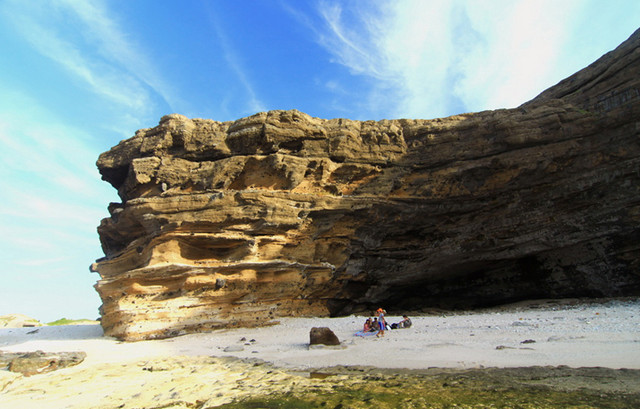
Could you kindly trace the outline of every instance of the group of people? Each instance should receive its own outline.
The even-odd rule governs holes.
[[[385,318],[386,311],[380,307],[376,312],[377,316],[373,318],[367,318],[364,324],[363,333],[376,332],[376,337],[383,337],[385,330],[392,329],[409,328],[412,324],[411,320],[407,315],[403,315],[403,318],[400,322],[389,325]]]

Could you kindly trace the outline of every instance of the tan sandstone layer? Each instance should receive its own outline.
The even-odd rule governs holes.
[[[314,118],[297,111],[268,111],[227,123],[172,114],[162,118],[158,127],[143,129],[99,157],[97,164],[103,178],[116,188],[123,202],[109,205],[111,217],[104,219],[98,228],[105,256],[92,267],[101,277],[96,286],[102,300],[102,323],[106,334],[129,340],[166,337],[230,326],[257,326],[272,323],[280,317],[343,315],[380,305],[401,310],[435,307],[474,307],[530,298],[631,295],[640,293],[640,41],[640,30],[614,51],[519,108],[467,114],[432,120],[407,119],[374,121]]]

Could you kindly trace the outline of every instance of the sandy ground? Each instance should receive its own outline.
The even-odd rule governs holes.
[[[100,325],[79,325],[31,328],[0,329],[0,350],[6,352],[62,352],[85,351],[88,357],[79,365],[28,377],[0,369],[0,408],[42,409],[191,408],[212,409],[227,403],[274,396],[287,397],[305,396],[320,407],[362,408],[369,407],[425,408],[438,407],[443,399],[456,407],[490,407],[494,406],[550,408],[567,407],[640,407],[640,370],[640,345],[640,303],[639,299],[587,303],[545,301],[478,312],[412,317],[414,325],[409,329],[387,331],[384,338],[354,336],[366,318],[360,316],[320,319],[283,319],[279,325],[264,328],[223,330],[162,340],[125,343],[103,336]],[[316,325],[330,327],[343,343],[341,347],[309,348],[309,330]],[[457,405],[470,396],[477,400],[474,405]],[[400,318],[390,313],[389,322],[396,322]],[[386,399],[396,399],[396,403],[382,403]]]
[[[46,352],[83,351],[88,355],[82,366],[176,356],[229,356],[260,359],[281,367],[303,370],[340,365],[369,366],[389,368],[425,369],[430,367],[451,368],[468,368],[546,366],[596,367],[640,369],[640,299],[588,303],[541,301],[478,312],[412,317],[413,328],[387,331],[384,338],[354,336],[361,328],[365,317],[353,316],[338,318],[296,318],[282,319],[279,325],[262,328],[223,330],[177,337],[172,339],[124,343],[104,336],[99,325],[78,325],[51,327],[0,329],[0,351],[23,352],[41,350]],[[341,348],[309,348],[309,330],[315,326],[332,328],[343,344]],[[400,317],[390,312],[387,317],[389,323],[400,321]]]

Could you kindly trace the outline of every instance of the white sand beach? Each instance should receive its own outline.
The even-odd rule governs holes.
[[[180,356],[230,356],[261,359],[281,367],[301,369],[346,365],[417,369],[434,367],[459,368],[546,366],[595,367],[640,369],[640,299],[583,303],[548,301],[532,302],[476,312],[412,317],[413,325],[410,329],[387,330],[384,338],[354,336],[362,327],[365,317],[355,316],[336,318],[288,318],[280,320],[280,324],[262,328],[219,330],[207,333],[186,335],[170,339],[125,343],[103,336],[100,325],[75,325],[51,327],[0,329],[0,350],[7,352],[24,352],[40,350],[47,352],[84,351],[88,355],[82,365],[122,362],[150,358]],[[342,342],[342,347],[309,348],[309,332],[312,327],[330,327]],[[389,311],[386,319],[391,323],[399,321],[400,317]]]
[[[515,388],[523,382],[576,392],[584,400],[607,398],[625,402],[633,392],[635,401],[640,402],[640,372],[618,368],[640,369],[640,301],[627,299],[585,303],[542,301],[476,312],[411,317],[414,325],[408,329],[387,331],[384,338],[354,336],[366,318],[359,316],[317,319],[299,318],[282,319],[279,325],[261,328],[222,330],[161,340],[126,343],[104,336],[99,325],[78,325],[0,329],[0,350],[4,352],[66,352],[85,351],[86,359],[78,365],[28,377],[0,369],[0,408],[106,409],[121,408],[212,408],[254,397],[309,395],[321,400],[319,406],[353,408],[363,406],[361,401],[342,404],[334,388],[371,390],[374,381],[379,391],[388,391],[387,385],[396,385],[396,389],[411,385],[419,391],[415,401],[411,399],[397,407],[418,408],[436,407],[425,401],[422,383],[440,400],[443,382],[437,373],[453,373],[452,384],[461,384],[455,376],[499,383],[482,390],[501,390],[501,382],[514,382]],[[309,330],[315,326],[327,326],[343,341],[341,347],[309,348]],[[369,377],[376,371],[386,371],[395,380],[390,384],[379,376]],[[421,370],[432,375],[412,378],[409,369]],[[334,372],[329,379],[315,379],[313,373]],[[555,403],[541,403],[534,397],[533,407],[554,407]],[[388,322],[397,322],[399,317],[390,312]]]

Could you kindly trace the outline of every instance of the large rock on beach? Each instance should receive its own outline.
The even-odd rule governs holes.
[[[340,345],[339,339],[331,329],[327,327],[313,327],[310,331],[310,345],[326,345],[331,346],[336,345]]]
[[[99,157],[97,164],[103,179],[117,189],[122,202],[109,204],[110,217],[103,219],[98,229],[105,256],[91,267],[101,275],[96,288],[103,302],[101,313],[105,334],[128,340],[159,338],[222,327],[266,325],[283,316],[330,316],[370,310],[373,305],[385,305],[388,310],[485,306],[534,298],[622,296],[640,293],[640,30],[616,49],[518,108],[457,115],[446,118],[367,121],[316,118],[295,110],[263,112],[227,123],[172,114],[162,118],[158,126],[141,130]]]
[[[0,352],[0,365],[12,372],[20,373],[26,376],[30,376],[50,372],[82,363],[86,357],[86,352],[68,352],[48,353],[41,351],[33,351],[35,352],[17,353],[4,353]]]

